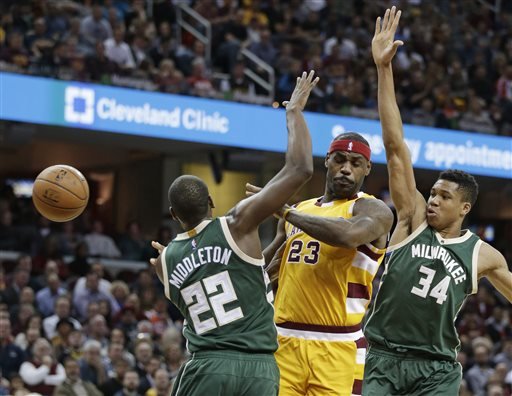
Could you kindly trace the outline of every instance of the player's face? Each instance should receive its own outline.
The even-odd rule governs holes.
[[[458,189],[459,185],[457,183],[440,179],[432,186],[429,198],[428,198],[426,215],[428,224],[438,231],[448,227],[455,222],[462,220],[469,211],[471,207],[470,203],[463,200],[460,192]]]
[[[369,174],[371,167],[371,163],[360,154],[342,151],[337,151],[327,156],[325,163],[327,170],[327,188],[334,198],[340,199],[349,198],[358,192],[365,178]]]

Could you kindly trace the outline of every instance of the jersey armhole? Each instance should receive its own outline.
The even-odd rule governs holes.
[[[233,238],[230,231],[228,226],[226,217],[220,217],[219,220],[226,240],[231,248],[235,253],[239,257],[244,261],[250,264],[263,267],[265,263],[264,262],[264,258],[259,259],[251,257],[241,250],[236,243]]]
[[[426,220],[418,226],[410,235],[400,242],[394,245],[392,245],[387,248],[387,252],[391,252],[400,248],[411,242],[416,237],[427,228],[428,224]]]
[[[161,259],[164,288],[164,292],[166,297],[170,300],[169,280],[166,259],[167,245],[162,252],[161,255]]]
[[[472,260],[472,294],[476,294],[478,290],[478,260],[480,249],[482,244],[482,240],[478,240],[475,245],[473,249]]]

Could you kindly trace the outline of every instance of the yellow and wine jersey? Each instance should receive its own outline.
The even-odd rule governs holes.
[[[384,256],[385,250],[367,244],[354,248],[348,248],[332,246],[312,238],[300,229],[287,222],[285,226],[286,236],[286,243],[279,274],[279,285],[275,301],[275,321],[277,326],[290,329],[318,331],[328,333],[359,333],[364,315],[372,294],[372,281]],[[322,203],[316,198],[296,204],[296,210],[306,214],[325,217],[351,219],[355,202],[360,198],[376,199],[362,191],[351,199],[337,200],[327,203]]]

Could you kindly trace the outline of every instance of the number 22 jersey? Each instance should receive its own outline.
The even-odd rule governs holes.
[[[406,352],[433,359],[455,360],[460,344],[454,324],[457,315],[468,295],[477,292],[477,260],[482,241],[474,234],[467,229],[461,237],[445,239],[424,221],[410,236],[400,243],[388,248],[382,282],[364,330],[365,336],[370,343],[378,344],[398,352]]]
[[[205,220],[192,230],[178,235],[161,253],[165,295],[180,309],[186,320],[183,333],[187,341],[187,348],[192,353],[202,350],[235,350],[243,352],[264,353],[273,353],[277,348],[277,333],[273,320],[273,294],[268,277],[263,268],[264,260],[250,257],[239,249],[232,237],[225,216],[211,220]]]

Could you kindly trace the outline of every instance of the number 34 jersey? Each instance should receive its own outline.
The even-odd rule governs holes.
[[[382,282],[364,330],[368,342],[379,344],[399,352],[407,352],[434,359],[455,360],[459,346],[459,342],[454,323],[457,315],[467,296],[477,291],[477,260],[482,241],[474,234],[468,230],[458,238],[445,239],[424,221],[410,236],[400,243],[389,247]]]
[[[315,239],[290,223],[285,223],[286,244],[281,263],[278,288],[275,303],[275,320],[277,325],[287,322],[311,325],[332,326],[357,326],[361,324],[372,294],[372,281],[384,256],[385,250],[376,248],[370,244],[363,245],[356,248],[347,248],[331,246]],[[351,218],[354,204],[359,199],[376,199],[360,191],[357,196],[347,200],[337,200],[327,203],[320,203],[320,199],[311,199],[297,204],[296,210],[306,214],[330,218]]]
[[[273,319],[273,298],[272,289],[267,275],[263,268],[264,260],[250,257],[239,249],[232,237],[225,216],[211,220],[205,220],[192,230],[178,235],[165,249],[161,254],[165,294],[180,310],[186,320],[183,333],[187,340],[187,347],[191,353],[201,350],[237,350],[242,352],[273,353],[277,348],[277,334]]]

